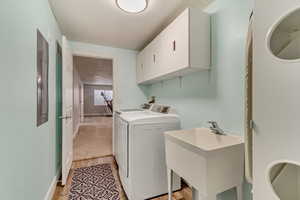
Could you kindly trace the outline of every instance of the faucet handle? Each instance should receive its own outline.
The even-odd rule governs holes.
[[[216,121],[208,121],[207,123],[211,125],[211,127],[216,128],[218,125]]]
[[[212,126],[209,127],[212,132],[219,135],[225,135],[224,131],[219,127],[217,122],[215,121],[208,121],[208,123]]]

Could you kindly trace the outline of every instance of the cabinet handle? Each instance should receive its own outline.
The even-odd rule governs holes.
[[[156,61],[156,55],[154,53],[153,58],[154,64]]]
[[[173,51],[176,51],[176,40],[174,40],[173,43]]]

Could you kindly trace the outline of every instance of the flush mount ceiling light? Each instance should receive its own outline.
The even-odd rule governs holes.
[[[124,11],[130,13],[139,13],[143,11],[147,8],[148,4],[148,0],[116,0],[116,3],[119,8]]]

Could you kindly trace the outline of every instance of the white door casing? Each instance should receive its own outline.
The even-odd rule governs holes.
[[[69,172],[70,171],[73,159],[73,120],[72,116],[73,110],[73,57],[72,52],[67,39],[64,35],[62,41],[63,68],[62,71],[63,72],[62,77],[63,96],[62,111],[63,114],[62,119],[62,185],[66,184]]]

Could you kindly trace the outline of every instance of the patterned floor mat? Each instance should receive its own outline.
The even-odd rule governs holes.
[[[111,164],[100,164],[98,165],[75,169],[73,174],[71,186],[69,194],[69,200],[120,200],[120,192],[119,194],[117,183],[113,174],[112,168]]]

